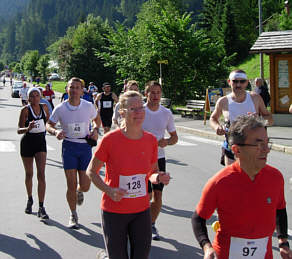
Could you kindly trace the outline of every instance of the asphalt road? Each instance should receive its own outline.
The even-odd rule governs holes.
[[[61,161],[61,143],[51,136],[47,136],[48,150],[46,172],[47,188],[45,206],[50,218],[48,224],[41,223],[36,216],[37,208],[37,200],[36,189],[37,185],[36,174],[34,178],[34,200],[33,215],[25,215],[24,210],[27,198],[24,183],[24,171],[19,153],[19,142],[21,136],[16,133],[19,112],[21,108],[19,99],[12,99],[9,94],[9,87],[2,88],[0,83],[0,116],[1,120],[0,129],[0,187],[1,200],[0,207],[1,222],[0,227],[0,258],[15,258],[20,259],[43,258],[68,258],[72,259],[85,258],[96,258],[97,248],[104,248],[101,228],[99,206],[101,194],[93,185],[85,197],[85,203],[78,210],[81,226],[80,230],[71,230],[66,227],[69,217],[69,211],[65,196],[66,184]],[[173,177],[171,184],[164,190],[164,204],[157,223],[158,228],[162,237],[162,241],[153,241],[150,259],[173,259],[179,257],[183,259],[202,258],[202,252],[194,238],[191,227],[190,218],[200,197],[202,188],[209,177],[222,168],[219,164],[219,158],[220,142],[201,138],[188,134],[179,134],[179,143],[175,146],[167,148],[167,169]],[[284,153],[276,152],[271,152],[269,160],[270,164],[280,169],[288,182],[289,176],[288,169],[292,168],[292,156]],[[286,188],[287,207],[290,221],[288,229],[292,229],[292,211],[291,192],[287,183]],[[216,218],[215,214],[208,222],[209,235],[213,239],[214,233],[210,229],[210,225]],[[274,248],[274,258],[278,258],[276,238],[273,242]]]

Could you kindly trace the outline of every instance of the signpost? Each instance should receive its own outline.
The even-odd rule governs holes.
[[[162,87],[162,64],[166,64],[167,65],[168,64],[168,60],[158,60],[157,63],[159,64],[160,68],[160,75],[159,82]]]

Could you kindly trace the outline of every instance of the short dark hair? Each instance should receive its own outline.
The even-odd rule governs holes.
[[[103,87],[107,86],[111,86],[112,85],[108,82],[104,82],[106,83],[103,83],[102,87],[103,85]]]
[[[150,90],[150,87],[155,86],[159,86],[162,91],[162,88],[159,82],[155,81],[150,81],[146,83],[144,92],[145,92],[146,95]]]
[[[257,115],[241,115],[236,118],[232,123],[229,129],[228,134],[228,141],[230,145],[231,146],[235,144],[244,144],[245,141],[247,137],[247,131],[252,130],[259,128],[266,128],[266,122],[261,118]]]

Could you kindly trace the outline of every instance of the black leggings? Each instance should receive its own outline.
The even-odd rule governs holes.
[[[151,225],[150,208],[144,211],[139,213],[123,214],[107,212],[102,210],[101,212],[102,216],[102,223],[104,235],[105,244],[107,252],[109,259],[148,259],[150,251],[152,238]],[[128,238],[129,237],[131,254],[129,258],[127,250],[127,244]]]

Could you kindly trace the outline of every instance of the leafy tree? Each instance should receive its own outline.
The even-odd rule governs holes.
[[[226,76],[227,70],[226,64],[230,60],[223,56],[224,52],[221,43],[212,42],[202,30],[196,30],[195,25],[191,25],[191,14],[181,14],[181,9],[171,1],[162,0],[156,1],[152,0],[147,2],[142,6],[141,11],[137,16],[137,22],[133,29],[128,30],[121,25],[117,26],[116,30],[112,30],[109,34],[108,38],[110,43],[109,52],[103,53],[98,52],[106,61],[106,65],[116,67],[119,80],[126,78],[132,78],[138,80],[142,85],[149,80],[157,80],[159,76],[159,69],[158,60],[168,60],[168,65],[163,65],[163,89],[165,96],[169,97],[176,102],[181,103],[188,98],[196,98],[205,94],[205,88],[210,85],[216,85],[220,80]]]
[[[0,71],[4,70],[4,66],[5,67],[3,62],[0,61]]]
[[[35,51],[27,51],[23,57],[21,59],[21,66],[23,69],[23,71],[26,75],[34,77],[38,75],[38,72],[37,67],[40,56],[39,57],[39,53],[36,49]]]
[[[42,83],[45,83],[47,80],[48,69],[49,63],[49,55],[46,54],[41,56],[40,57],[38,61],[37,68],[36,68],[38,72],[42,79]]]
[[[70,28],[67,33],[67,35],[54,44],[49,48],[52,58],[58,61],[60,71],[67,79],[73,76],[77,76],[83,78],[85,82],[94,81],[97,85],[101,85],[104,81],[113,81],[115,78],[115,74],[111,69],[104,67],[104,61],[99,58],[96,58],[95,53],[96,49],[102,49],[106,47],[108,43],[107,42],[105,36],[109,29],[109,25],[103,21],[100,17],[94,17],[89,15],[86,21],[75,28]]]
[[[239,40],[236,26],[231,3],[231,0],[226,0],[226,1],[222,18],[222,22],[221,37],[223,39],[223,43],[226,55],[229,56],[234,55],[232,54],[237,54],[237,48]]]

